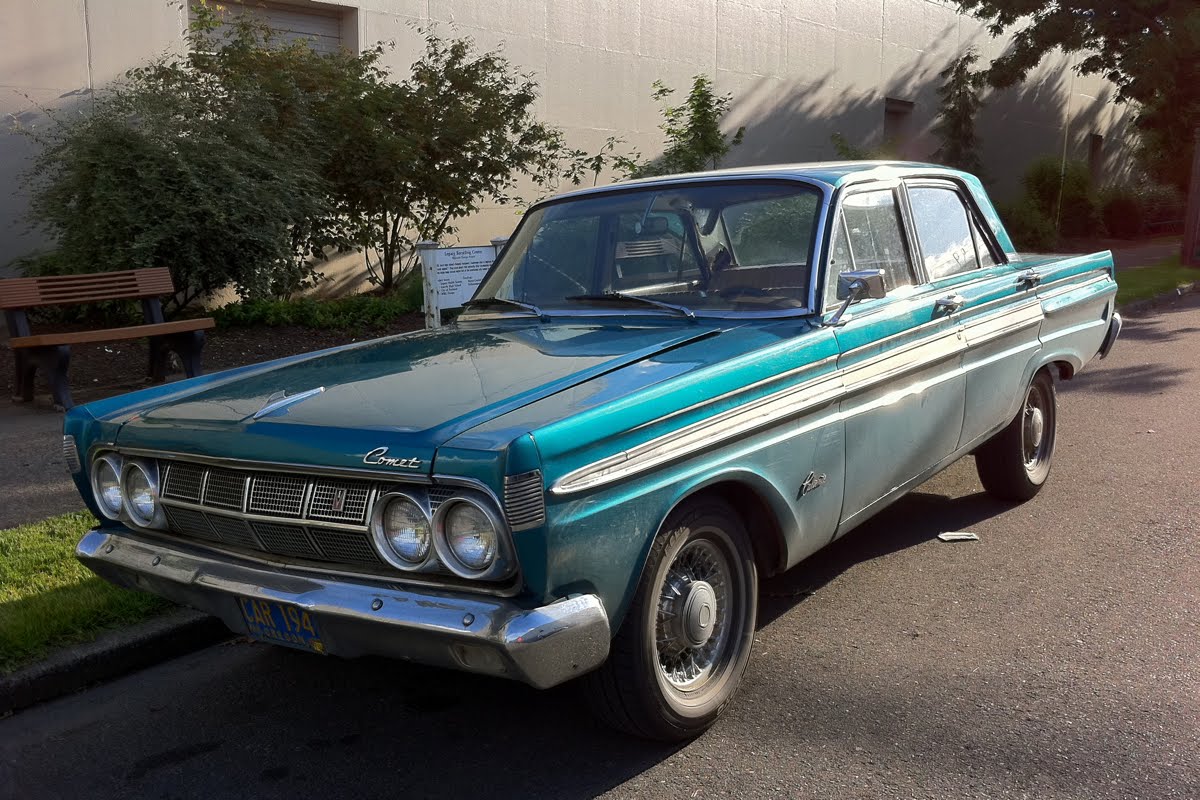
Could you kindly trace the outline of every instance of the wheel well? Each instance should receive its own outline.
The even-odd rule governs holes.
[[[778,519],[768,503],[758,491],[744,481],[730,480],[707,486],[687,498],[688,500],[705,496],[718,496],[731,506],[741,516],[749,533],[756,563],[761,575],[770,576],[781,571],[785,562],[784,538]]]
[[[1074,377],[1075,369],[1072,364],[1066,361],[1055,361],[1050,365],[1051,369],[1056,371],[1057,377],[1063,380],[1070,380]]]

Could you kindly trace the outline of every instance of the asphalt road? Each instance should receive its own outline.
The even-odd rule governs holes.
[[[244,642],[215,647],[0,721],[0,797],[544,797],[565,800],[594,797],[1031,798],[1198,798],[1200,788],[1200,298],[1193,296],[1147,320],[1131,322],[1114,355],[1062,388],[1057,458],[1049,487],[1028,505],[1007,508],[983,496],[968,458],[806,564],[766,584],[754,657],[736,705],[707,736],[673,749],[622,738],[597,727],[581,708],[572,685],[540,694],[523,686],[379,660],[337,661]],[[937,532],[966,529],[978,533],[980,542],[940,543]]]

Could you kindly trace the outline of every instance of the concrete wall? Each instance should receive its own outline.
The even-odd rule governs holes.
[[[989,38],[980,23],[957,13],[946,0],[627,0],[327,0],[319,5],[343,12],[343,40],[349,47],[388,39],[397,42],[387,63],[400,74],[420,52],[420,38],[413,26],[436,21],[443,34],[470,35],[483,48],[500,47],[519,68],[532,73],[543,87],[535,113],[565,130],[572,146],[593,150],[615,134],[649,157],[661,151],[659,107],[650,99],[651,84],[659,79],[685,93],[695,73],[712,74],[719,90],[736,96],[728,127],[747,126],[746,142],[729,157],[726,166],[834,158],[830,135],[838,131],[856,144],[874,146],[882,142],[886,98],[913,103],[904,156],[927,159],[938,146],[930,132],[937,106],[938,72],[970,45],[980,47],[984,63],[1001,52],[1005,43]],[[165,0],[0,0],[0,113],[30,125],[39,122],[39,106],[86,109],[89,93],[138,63],[180,43],[185,13]],[[1014,196],[1025,164],[1039,155],[1068,153],[1086,159],[1089,134],[1103,135],[1106,175],[1124,169],[1125,108],[1110,104],[1112,89],[1105,81],[1075,77],[1069,60],[1058,54],[1051,56],[1023,87],[991,96],[978,125],[988,178],[997,197]],[[37,246],[40,240],[21,233],[25,201],[20,193],[0,197],[0,264]],[[479,243],[510,232],[518,217],[512,208],[489,208],[461,224],[462,243]],[[0,137],[0,185],[10,186],[32,150],[21,136]],[[354,287],[361,269],[351,257],[325,270],[340,290]]]

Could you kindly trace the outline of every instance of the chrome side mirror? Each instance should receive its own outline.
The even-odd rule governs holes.
[[[836,295],[843,303],[829,320],[823,324],[827,326],[838,326],[844,323],[843,319],[849,306],[863,299],[879,299],[887,296],[883,269],[850,271],[838,274]]]

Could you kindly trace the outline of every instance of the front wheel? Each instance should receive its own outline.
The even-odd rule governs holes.
[[[740,518],[728,504],[714,498],[691,502],[672,513],[653,544],[633,602],[613,643],[608,661],[585,679],[588,698],[597,715],[611,726],[637,736],[664,741],[679,741],[694,737],[709,728],[732,699],[749,660],[757,610],[757,574],[748,535]]]
[[[1021,409],[1009,425],[978,449],[975,454],[977,471],[985,490],[999,499],[1011,501],[1026,501],[1035,496],[1046,482],[1050,472],[1056,436],[1056,399],[1053,378],[1043,369],[1037,373],[1028,388]]]

